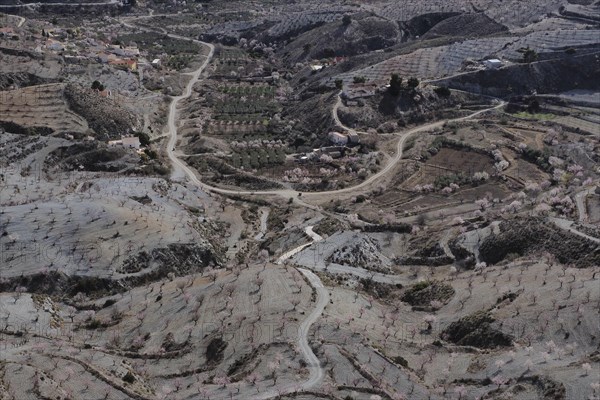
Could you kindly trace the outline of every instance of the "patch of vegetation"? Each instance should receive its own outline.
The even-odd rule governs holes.
[[[132,384],[134,383],[136,379],[135,378],[131,371],[129,371],[123,376],[122,380],[127,383]]]
[[[408,361],[404,358],[403,357],[398,355],[398,356],[392,358],[392,359],[396,364],[400,365],[405,368],[409,368]]]
[[[180,71],[186,68],[188,68],[193,60],[193,55],[189,54],[181,54],[179,55],[174,55],[169,57],[165,64],[169,68],[171,68],[177,71]]]
[[[443,97],[449,97],[451,94],[451,92],[449,88],[444,86],[440,86],[435,88],[434,91],[438,96]]]
[[[231,159],[232,165],[236,168],[240,168],[242,167],[246,170],[256,168],[262,168],[273,165],[279,165],[284,164],[286,156],[283,148],[266,148],[263,147],[259,148],[253,148],[237,151],[231,155]]]
[[[406,290],[401,299],[405,302],[413,306],[419,306],[424,307],[430,305],[432,301],[438,301],[445,304],[451,299],[455,292],[451,285],[437,281],[424,281],[415,284]]]
[[[320,235],[325,236],[329,236],[336,232],[341,230],[345,228],[344,224],[339,221],[339,220],[331,218],[325,218],[318,223],[314,228],[314,232],[318,233]]]
[[[390,94],[394,96],[398,96],[399,95],[402,88],[402,78],[397,74],[392,74],[391,76],[389,89],[388,90]]]
[[[206,355],[207,363],[211,364],[215,364],[220,362],[223,358],[223,354],[228,344],[220,338],[216,338],[211,341],[207,347],[206,351]]]
[[[275,209],[270,212],[268,216],[267,221],[268,230],[276,231],[280,231],[284,229],[288,221],[287,216],[289,212],[289,209],[282,210],[280,209]]]
[[[94,80],[92,83],[91,88],[93,90],[97,90],[102,91],[106,88],[105,87],[102,83],[97,80]]]
[[[147,133],[143,132],[134,132],[133,135],[139,138],[141,146],[149,146],[151,142],[150,137]]]
[[[522,48],[517,51],[524,55],[523,56],[522,62],[527,63],[531,63],[537,61],[539,57],[538,53],[534,50],[529,47],[525,47],[527,48]]]
[[[380,299],[387,298],[391,296],[394,297],[393,294],[397,289],[401,289],[402,285],[399,284],[395,285],[373,281],[372,279],[367,279],[361,278],[359,281],[363,290],[376,298]]]
[[[548,113],[532,113],[523,111],[515,114],[513,114],[517,117],[527,119],[533,119],[541,121],[545,121],[554,119],[556,117],[554,114]]]
[[[494,264],[509,258],[510,254],[514,253],[521,256],[534,251],[547,251],[554,255],[561,263],[574,265],[579,268],[583,268],[600,265],[600,248],[593,242],[569,232],[548,225],[538,218],[524,218],[516,220],[507,221],[500,223],[501,233],[493,234],[485,239],[480,246],[480,253],[481,259],[489,264]]]
[[[436,177],[434,181],[434,185],[436,189],[440,189],[448,186],[451,184],[456,184],[461,186],[475,182],[479,181],[475,180],[461,172],[457,174],[449,174]]]
[[[552,168],[549,162],[550,155],[548,151],[543,152],[539,150],[530,148],[531,147],[527,147],[522,150],[522,157],[527,161],[536,165],[545,171],[549,172]]]
[[[475,313],[464,317],[457,321],[452,323],[443,331],[442,336],[443,339],[459,345],[470,346],[481,348],[489,348],[506,347],[512,345],[512,337],[490,326],[496,320],[486,311],[479,311]]]
[[[410,233],[413,227],[409,224],[403,223],[396,223],[394,224],[374,224],[363,226],[357,227],[364,232],[385,232],[406,233]]]
[[[469,150],[473,150],[473,147],[467,143],[461,141],[457,141],[443,136],[437,136],[432,142],[429,147],[429,151],[435,153],[443,147],[452,148],[459,150],[467,149]],[[453,128],[449,123],[448,127],[452,129]]]
[[[185,40],[173,38],[166,35],[153,32],[143,32],[139,33],[132,33],[118,36],[117,39],[120,43],[124,43],[135,42],[141,50],[146,50],[150,54],[150,58],[155,58],[160,54],[165,53],[174,56],[185,54],[200,54],[202,49],[201,46],[191,40]]]

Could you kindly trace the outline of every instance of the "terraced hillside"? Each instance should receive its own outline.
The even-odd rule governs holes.
[[[12,123],[24,128],[49,128],[48,133],[69,133],[73,132],[82,133],[88,131],[88,124],[84,118],[70,110],[63,95],[65,86],[61,84],[47,84],[0,92],[0,122],[5,123]]]
[[[408,54],[400,55],[368,67],[342,74],[338,77],[349,83],[356,77],[363,77],[370,81],[382,82],[389,79],[391,73],[397,73],[403,76],[414,76],[420,78],[438,78],[464,71],[465,62],[480,60],[487,58],[498,57],[515,62],[521,61],[524,55],[518,50],[528,47],[539,53],[541,57],[552,57],[554,52],[564,53],[565,49],[598,45],[599,30],[560,30],[557,31],[534,32],[523,37],[503,36],[460,41],[447,45],[435,47],[422,48]]]

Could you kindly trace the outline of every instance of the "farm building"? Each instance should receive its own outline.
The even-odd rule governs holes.
[[[348,137],[345,135],[341,133],[331,131],[328,135],[329,140],[335,145],[346,145],[348,142]]]
[[[497,59],[488,59],[483,62],[484,66],[489,69],[495,69],[500,68],[503,64],[501,60]]]
[[[358,134],[354,132],[350,132],[347,136],[349,145],[350,144],[359,144],[360,142],[360,138]]]
[[[314,153],[319,156],[323,154],[326,154],[335,159],[338,158],[342,157],[344,155],[345,149],[343,146],[330,146],[328,147],[324,147],[318,150],[318,151]]]
[[[158,68],[161,66],[161,60],[157,58],[152,60],[151,64],[153,67]]]
[[[377,92],[377,85],[373,84],[350,84],[345,86],[342,95],[343,98],[347,100],[353,100],[361,98],[366,98],[374,96]]]
[[[139,149],[140,147],[140,142],[138,137],[131,136],[133,137],[123,137],[119,140],[116,140],[108,141],[108,146],[111,147],[124,146],[122,147],[128,148]]]
[[[112,60],[110,59],[108,60],[108,64],[116,67],[117,68],[126,70],[135,71],[137,70],[137,63],[135,60],[131,59],[121,59],[117,58]]]

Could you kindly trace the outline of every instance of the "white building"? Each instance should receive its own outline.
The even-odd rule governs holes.
[[[496,69],[500,68],[503,64],[501,60],[497,59],[489,59],[484,61],[483,62],[484,66],[489,69]]]
[[[345,135],[338,132],[333,132],[333,131],[328,134],[328,136],[329,140],[335,145],[346,145],[348,142],[348,137]]]

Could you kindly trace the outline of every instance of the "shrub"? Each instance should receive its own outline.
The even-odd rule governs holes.
[[[443,97],[449,97],[451,94],[450,90],[446,87],[445,86],[435,87],[434,91],[438,96]]]
[[[123,377],[122,379],[127,383],[131,384],[135,382],[135,378],[131,372],[129,370]]]
[[[390,86],[388,90],[390,94],[394,96],[398,96],[401,90],[402,86],[402,78],[397,74],[392,74],[391,77],[390,82]]]
[[[134,136],[138,137],[142,146],[148,146],[150,143],[150,139],[149,135],[143,132],[136,132],[135,131]]]
[[[88,329],[92,330],[97,329],[103,326],[102,322],[97,319],[92,319],[90,322],[85,325],[85,328]]]
[[[104,303],[102,307],[102,308],[106,308],[111,306],[115,304],[116,302],[116,300],[112,299],[107,299]]]
[[[408,368],[408,361],[401,356],[397,356],[393,358],[393,360],[395,363],[400,365],[404,367],[404,368]]]
[[[428,281],[423,281],[415,284],[412,289],[414,291],[419,291],[424,289],[430,286],[430,282]]]
[[[408,88],[413,90],[417,88],[418,87],[420,82],[419,81],[417,78],[413,77],[412,77],[408,79],[407,84]]]
[[[94,80],[91,86],[91,89],[96,90],[103,91],[105,88],[103,84],[97,80]]]
[[[538,53],[534,50],[528,47],[527,48],[521,49],[518,51],[523,54],[523,57],[522,62],[527,63],[529,63],[537,61],[539,57]]]

